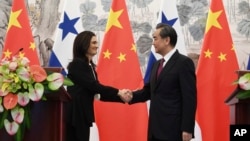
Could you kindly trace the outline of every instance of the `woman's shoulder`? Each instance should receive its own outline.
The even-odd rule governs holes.
[[[88,63],[87,62],[80,58],[76,58],[74,59],[69,63],[68,67],[75,66],[80,66],[78,65],[85,66],[86,65],[87,67]]]
[[[80,58],[75,58],[70,62],[73,63],[79,63],[88,64],[84,59]]]

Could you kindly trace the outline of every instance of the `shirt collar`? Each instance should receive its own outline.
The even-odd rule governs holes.
[[[174,48],[163,57],[164,59],[165,60],[163,65],[165,66],[165,65],[169,60],[174,53],[175,53],[177,49],[175,48]]]

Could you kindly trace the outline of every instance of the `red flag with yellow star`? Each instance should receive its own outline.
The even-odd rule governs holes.
[[[229,133],[230,121],[229,106],[224,102],[234,90],[236,86],[231,84],[237,79],[237,74],[234,72],[239,69],[239,68],[234,47],[226,17],[226,12],[223,6],[222,0],[212,0],[208,16],[205,32],[204,40],[203,45],[198,63],[197,70],[197,85],[198,93],[197,120],[201,130],[202,141],[229,141]]]
[[[131,28],[126,7],[125,0],[113,0],[108,19],[103,43],[99,58],[97,65],[98,78],[102,84],[113,86],[119,89],[127,88],[133,90],[143,87],[143,80],[137,55]],[[140,103],[132,105],[125,104],[112,102],[107,102],[95,101],[95,111],[96,123],[98,128],[100,141],[147,141],[147,124],[148,116],[146,103]]]
[[[3,51],[2,58],[9,58],[17,55],[21,57],[27,57],[30,61],[30,65],[35,64],[40,65],[38,57],[37,52],[32,34],[31,29],[29,22],[28,15],[25,5],[24,0],[14,0],[12,6],[9,22],[6,35],[5,43]]]

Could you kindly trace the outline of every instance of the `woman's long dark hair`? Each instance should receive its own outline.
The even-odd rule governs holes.
[[[81,59],[87,62],[88,62],[88,59],[86,55],[88,50],[90,46],[91,40],[93,36],[96,36],[95,33],[94,33],[90,31],[84,31],[80,33],[75,37],[75,39],[73,45],[73,60],[77,58]],[[91,60],[91,63],[94,67],[94,64]]]

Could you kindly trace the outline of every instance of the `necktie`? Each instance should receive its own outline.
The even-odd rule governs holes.
[[[160,61],[160,62],[157,72],[157,79],[160,74],[163,68],[163,64],[165,60],[164,59],[163,57]]]

